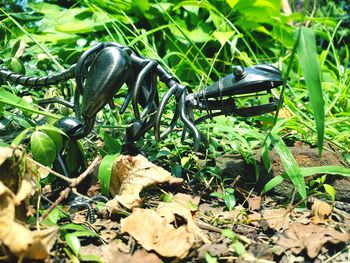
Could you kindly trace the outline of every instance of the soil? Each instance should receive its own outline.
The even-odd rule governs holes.
[[[269,155],[271,161],[272,167],[271,171],[268,172],[261,161],[257,161],[258,171],[255,169],[253,164],[247,164],[241,155],[225,155],[216,159],[216,164],[222,171],[224,177],[234,179],[240,176],[236,183],[237,185],[249,191],[253,188],[258,193],[260,193],[264,185],[272,178],[285,172],[284,168],[278,155],[273,149]],[[313,148],[306,144],[298,142],[289,148],[300,167],[333,166],[348,166],[341,155],[335,152],[328,150],[324,150],[321,158],[318,157],[318,148]],[[336,201],[347,203],[350,203],[350,178],[339,175],[327,175],[326,183],[330,184],[336,189]],[[294,191],[293,185],[290,181],[286,180],[270,191],[269,195],[281,200],[290,199]],[[322,175],[316,175],[305,178],[307,182]],[[260,154],[258,151],[256,154],[256,160]]]

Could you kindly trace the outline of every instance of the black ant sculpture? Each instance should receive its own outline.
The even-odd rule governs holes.
[[[220,79],[211,85],[199,91],[194,93],[186,86],[181,84],[174,76],[167,72],[158,61],[145,58],[129,47],[114,43],[101,43],[82,54],[77,63],[73,65],[68,69],[60,73],[43,77],[30,77],[17,74],[6,69],[0,68],[0,79],[25,86],[38,87],[52,85],[75,78],[76,86],[73,104],[60,98],[53,98],[41,100],[39,104],[60,103],[74,110],[75,117],[65,117],[57,121],[56,126],[66,132],[70,139],[75,140],[83,138],[89,134],[93,128],[97,113],[107,104],[113,105],[113,97],[125,83],[128,87],[128,91],[119,113],[124,113],[128,105],[132,104],[135,119],[127,128],[124,149],[125,153],[134,154],[138,152],[136,142],[143,137],[145,133],[153,127],[156,140],[163,140],[174,128],[179,118],[185,124],[183,138],[187,129],[191,131],[194,139],[194,150],[197,151],[200,143],[200,134],[196,127],[198,123],[212,117],[222,115],[234,115],[247,117],[275,111],[278,106],[277,98],[271,97],[269,103],[251,107],[237,108],[233,95],[254,95],[258,92],[270,90],[283,84],[280,70],[270,65],[263,64],[250,67],[235,66],[232,73]],[[169,125],[164,131],[160,133],[161,120],[166,106],[172,96],[175,96],[176,104],[173,117]],[[157,79],[164,83],[169,89],[161,99],[159,99],[157,87]],[[65,175],[69,176],[61,155],[57,163],[58,167]],[[193,113],[193,109],[204,110],[207,114],[195,120]]]
[[[53,98],[39,101],[42,103],[59,103],[73,109],[76,117],[64,117],[57,122],[57,126],[65,131],[71,139],[81,139],[90,133],[94,125],[96,114],[107,104],[113,105],[113,97],[125,82],[128,87],[128,92],[120,111],[122,115],[131,101],[135,119],[128,127],[126,133],[125,151],[132,154],[135,150],[134,143],[153,127],[156,140],[160,140],[167,136],[174,128],[179,118],[192,133],[194,138],[194,149],[197,150],[200,142],[200,134],[195,125],[204,120],[219,115],[235,115],[248,117],[274,111],[277,107],[277,98],[271,98],[270,103],[246,108],[237,108],[233,96],[245,94],[251,94],[262,91],[269,91],[273,88],[280,86],[283,82],[280,70],[270,65],[263,64],[245,68],[240,66],[234,67],[232,73],[196,93],[192,93],[189,88],[178,82],[174,76],[168,73],[158,61],[145,58],[129,47],[114,43],[101,43],[82,54],[77,63],[73,65],[68,69],[60,73],[44,77],[28,77],[0,68],[0,79],[20,85],[38,87],[56,84],[74,78],[77,86],[74,96],[74,104],[59,98]],[[176,100],[176,106],[173,117],[168,127],[162,133],[160,132],[161,120],[165,107],[173,94]],[[157,85],[157,78],[166,85],[169,89],[161,100],[159,100]],[[193,109],[206,110],[207,114],[194,121],[193,115]],[[144,109],[140,112],[139,105]]]

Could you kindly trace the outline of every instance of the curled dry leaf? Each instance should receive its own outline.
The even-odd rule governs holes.
[[[132,237],[136,239],[139,244],[147,250],[154,250],[160,255],[166,257],[171,257],[184,258],[188,253],[194,242],[194,234],[189,229],[187,225],[183,225],[176,229],[173,225],[167,223],[165,219],[156,212],[152,210],[146,209],[135,208],[130,216],[121,220],[121,231],[129,233]]]
[[[325,223],[329,221],[329,216],[331,215],[332,211],[332,206],[325,202],[318,199],[314,199],[313,206],[312,204],[311,211],[311,221],[315,224],[320,224]]]
[[[171,184],[176,183],[182,183],[183,179],[172,177],[170,173],[164,169],[150,162],[142,155],[133,156],[121,155],[116,160],[113,165],[111,177],[110,192],[114,198],[111,202],[106,205],[113,207],[117,205],[117,202],[130,209],[139,205],[140,201],[139,193],[145,188],[151,185],[167,183]]]
[[[12,191],[8,188],[0,181],[0,242],[4,245],[15,255],[21,258],[26,258],[40,260],[47,258],[49,250],[51,249],[52,243],[54,235],[57,231],[56,229],[49,229],[41,231],[31,231],[23,225],[15,221],[15,207],[20,203]]]
[[[350,233],[342,233],[337,231],[333,228],[325,226],[312,224],[306,225],[297,222],[291,225],[290,225],[288,229],[282,233],[280,239],[276,241],[276,244],[286,249],[290,249],[294,254],[298,254],[305,249],[307,250],[307,253],[310,258],[315,258],[319,253],[321,249],[325,244],[329,242],[335,244],[343,242],[348,242],[350,239]]]
[[[30,195],[32,190],[32,186],[31,182],[32,178],[36,176],[36,167],[26,162],[25,154],[20,148],[6,147],[0,147],[0,181],[15,195],[16,211],[16,215],[17,219],[22,220],[26,218],[28,211],[29,203],[28,199]]]

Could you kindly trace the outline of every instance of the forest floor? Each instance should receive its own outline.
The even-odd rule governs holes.
[[[318,192],[309,195],[308,200],[294,201],[295,190],[291,183],[285,181],[269,192],[263,195],[258,195],[267,178],[284,172],[277,154],[271,151],[272,169],[268,174],[259,163],[260,176],[256,182],[256,171],[253,165],[246,163],[240,155],[228,155],[215,159],[216,164],[222,171],[223,178],[231,178],[226,186],[218,185],[216,189],[210,188],[211,182],[203,183],[175,178],[162,168],[153,164],[142,156],[121,156],[116,160],[112,170],[111,193],[115,196],[106,206],[98,211],[95,222],[88,223],[86,219],[87,210],[79,211],[67,210],[67,204],[59,208],[73,215],[70,220],[61,217],[56,223],[67,230],[64,240],[57,235],[57,228],[40,229],[40,234],[28,234],[37,232],[28,230],[36,227],[18,223],[24,214],[30,212],[34,214],[38,212],[34,206],[18,205],[12,194],[7,195],[5,189],[0,196],[2,203],[2,214],[0,218],[0,236],[7,248],[1,252],[3,261],[16,260],[13,254],[27,258],[31,253],[36,255],[28,258],[41,259],[39,251],[44,250],[49,259],[70,257],[70,260],[113,262],[302,262],[350,262],[350,218],[350,179],[338,176],[328,176],[324,183],[331,183],[336,190],[336,200],[332,202],[321,197]],[[344,165],[340,155],[326,150],[320,160],[317,155],[317,150],[301,142],[289,148],[301,167],[329,165]],[[17,171],[13,156],[17,154],[2,151],[1,164],[1,174],[13,174]],[[24,231],[27,235],[21,235],[21,239],[31,239],[40,237],[41,250],[37,247],[33,253],[33,243],[27,244],[25,252],[18,241],[18,231]],[[74,251],[74,238],[70,240],[67,235],[74,233],[81,237],[78,251]],[[99,184],[93,184],[87,194],[92,196],[100,194]],[[13,187],[14,181],[0,178],[6,187]],[[16,207],[16,220],[14,220],[13,208]],[[73,227],[73,226],[84,226],[83,230]],[[74,252],[69,254],[67,244]],[[30,200],[32,204],[36,197],[31,196]],[[308,178],[309,181],[317,178]]]

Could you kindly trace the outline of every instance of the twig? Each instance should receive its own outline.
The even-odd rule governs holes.
[[[49,209],[46,212],[43,216],[42,219],[42,221],[46,219],[49,213],[55,208],[66,198],[67,198],[71,190],[81,183],[92,171],[99,163],[101,159],[99,158],[101,157],[97,156],[85,171],[80,175],[77,178],[71,179],[71,182],[69,186],[67,187],[61,192],[59,196]]]
[[[32,162],[38,166],[49,172],[55,176],[69,183],[72,183],[73,181],[72,179],[61,174],[54,171],[48,167],[44,165],[43,165],[40,163],[27,156],[26,155],[26,159],[31,162]]]

